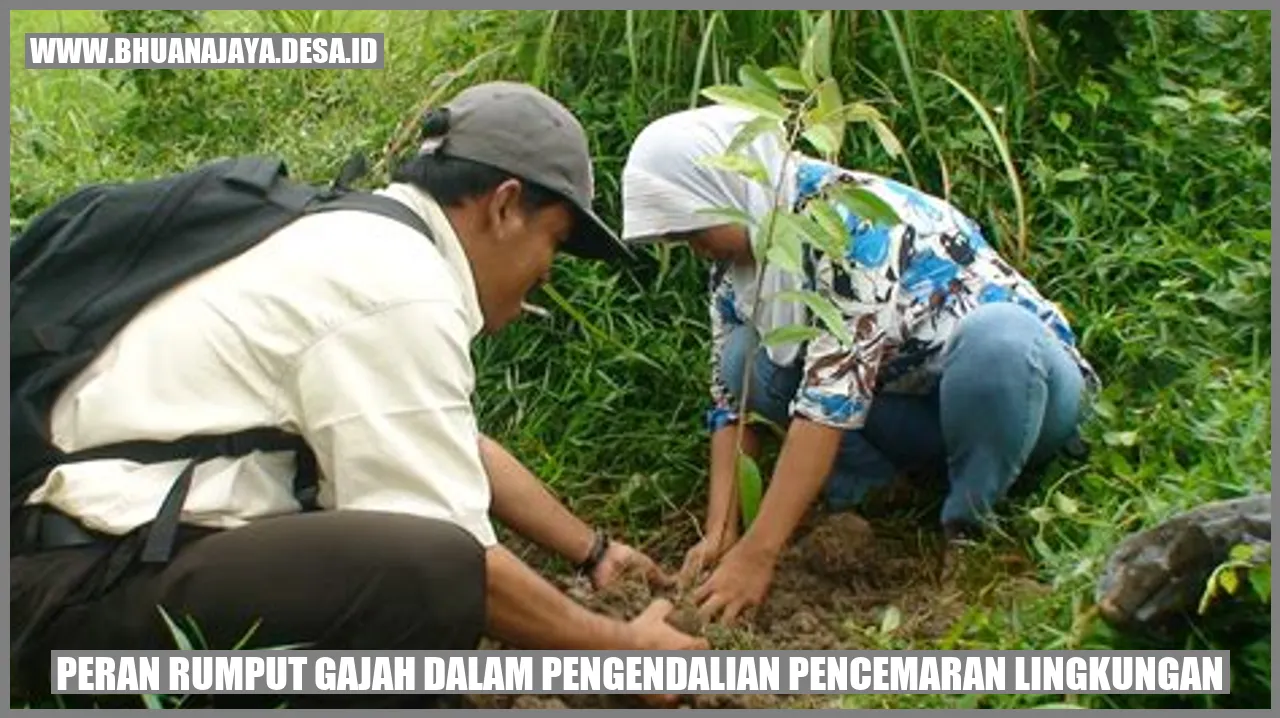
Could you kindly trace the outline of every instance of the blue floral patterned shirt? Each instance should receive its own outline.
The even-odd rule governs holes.
[[[1038,316],[1070,353],[1092,390],[1100,384],[1095,371],[1077,349],[1075,336],[1060,308],[1046,299],[987,244],[977,224],[944,201],[888,179],[805,158],[796,167],[796,208],[821,195],[835,207],[848,231],[844,266],[832,262],[826,255],[806,256],[804,286],[824,294],[838,309],[854,341],[848,349],[826,330],[803,347],[804,372],[790,412],[828,426],[848,430],[862,427],[875,394],[881,391],[924,393],[935,387],[941,368],[943,347],[962,317],[981,304],[1012,301]],[[718,369],[731,331],[748,320],[736,305],[732,273],[712,269],[710,314],[713,334],[712,406],[707,419],[712,431],[738,420],[734,403]],[[902,221],[898,224],[873,226],[823,191],[835,183],[849,183],[869,190],[892,207]],[[822,323],[814,320],[810,324],[822,330]]]

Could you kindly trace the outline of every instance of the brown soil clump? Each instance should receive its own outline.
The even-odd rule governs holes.
[[[794,552],[800,556],[808,568],[815,574],[837,577],[862,573],[874,556],[875,546],[875,535],[870,523],[854,513],[835,514],[821,522],[799,541]]]

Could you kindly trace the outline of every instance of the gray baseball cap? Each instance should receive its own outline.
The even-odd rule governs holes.
[[[592,162],[586,134],[578,120],[562,104],[530,85],[512,82],[499,81],[475,85],[459,93],[443,107],[448,113],[448,127],[436,152],[489,165],[544,187],[562,196],[577,211],[574,230],[564,246],[564,252],[587,259],[616,260],[635,256],[593,210],[594,182]]]

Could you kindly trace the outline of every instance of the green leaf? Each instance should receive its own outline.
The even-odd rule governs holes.
[[[799,237],[794,233],[786,231],[775,232],[766,255],[768,262],[796,275],[803,273],[802,260],[802,245]]]
[[[766,346],[773,346],[804,342],[820,336],[822,332],[814,327],[803,325],[788,325],[774,328],[762,338],[762,344]]]
[[[176,624],[161,605],[156,607],[162,617],[179,650],[193,650],[192,644],[186,635]]]
[[[194,638],[193,645],[198,648],[210,648],[208,643],[194,618],[188,616],[186,620],[187,629],[186,634]]]
[[[869,190],[860,187],[838,186],[833,191],[837,200],[847,205],[848,209],[858,216],[875,224],[895,225],[902,221],[893,208]]]
[[[1198,615],[1204,615],[1211,605],[1218,592],[1220,585],[1219,577],[1220,569],[1212,574],[1206,584],[1201,596],[1197,609]]]
[[[1221,572],[1218,579],[1219,584],[1231,595],[1235,595],[1240,587],[1239,578],[1235,570],[1229,568]]]
[[[1038,523],[1045,524],[1052,520],[1055,514],[1050,508],[1041,506],[1031,509],[1028,513],[1031,518]]]
[[[834,160],[838,155],[840,148],[840,138],[830,125],[824,124],[818,124],[810,127],[803,132],[802,137],[808,142],[827,160]]]
[[[1079,512],[1079,508],[1078,504],[1075,500],[1064,494],[1056,493],[1052,496],[1058,509],[1063,515],[1070,516],[1076,516]]]
[[[744,124],[731,141],[724,154],[734,155],[761,135],[770,132],[777,132],[780,136],[783,129],[781,122],[767,116],[759,116]]]
[[[828,78],[821,83],[817,89],[818,106],[806,113],[802,120],[806,127],[804,138],[809,141],[830,161],[835,159],[842,148],[845,128],[844,109],[841,92],[835,80]]]
[[[1052,557],[1056,555],[1055,553],[1042,536],[1037,535],[1032,537],[1032,543],[1037,553],[1043,557]]]
[[[154,694],[142,694],[141,699],[145,708],[150,709],[166,709],[159,696]]]
[[[847,122],[860,122],[867,123],[884,121],[883,115],[874,106],[861,102],[855,102],[844,105],[839,111],[839,115]]]
[[[1268,229],[1255,229],[1253,230],[1241,230],[1241,233],[1246,237],[1265,245],[1270,245],[1272,241],[1272,232]]]
[[[893,605],[889,605],[885,611],[881,621],[880,630],[881,634],[888,634],[894,632],[902,624],[902,614],[900,609]]]
[[[789,232],[795,234],[806,243],[824,250],[829,243],[822,229],[814,220],[803,214],[783,213],[778,214],[777,220],[780,226],[784,227]]]
[[[741,155],[712,155],[703,157],[698,160],[699,164],[709,167],[726,170],[743,176],[763,186],[768,187],[769,180],[766,168],[756,159]]]
[[[800,64],[800,71],[807,88],[812,89],[816,88],[821,81],[831,76],[830,59],[831,33],[831,15],[830,11],[825,11],[814,25],[811,32],[806,32],[806,41]]]
[[[759,91],[768,94],[776,99],[781,90],[771,77],[755,64],[747,64],[740,67],[739,72],[739,82],[746,88]]]
[[[827,232],[813,219],[806,214],[779,213],[778,224],[785,232],[796,235],[802,242],[815,248],[829,255],[837,262],[843,262],[846,239],[844,235],[835,238]]]
[[[302,650],[311,648],[315,642],[305,641],[289,644],[283,644],[265,647],[260,650],[272,650],[276,651],[295,650]]]
[[[740,224],[746,226],[754,226],[756,221],[753,215],[739,209],[728,207],[713,207],[711,208],[703,208],[696,211],[696,214],[719,218],[731,224]]]
[[[1079,96],[1087,102],[1092,109],[1096,110],[1099,106],[1104,105],[1110,101],[1110,93],[1107,86],[1092,80],[1083,80],[1078,90]]]
[[[1230,549],[1229,554],[1230,560],[1238,562],[1247,562],[1253,559],[1255,552],[1252,546],[1248,544],[1236,544]]]
[[[1111,420],[1115,418],[1116,414],[1116,410],[1114,404],[1109,400],[1105,398],[1099,398],[1094,406],[1094,410],[1100,418]]]
[[[241,650],[247,645],[260,626],[261,622],[261,619],[257,619],[250,627],[244,636],[233,646],[232,650]]]
[[[1175,96],[1161,96],[1149,101],[1153,105],[1170,109],[1179,113],[1186,113],[1190,111],[1192,107],[1191,103],[1187,100],[1183,98]]]
[[[1117,446],[1132,447],[1137,443],[1138,437],[1138,432],[1134,431],[1123,431],[1119,432],[1108,432],[1104,434],[1103,439],[1106,444],[1110,446]]]
[[[790,114],[777,98],[761,91],[733,85],[717,85],[703,89],[701,94],[715,102],[736,107],[780,121],[785,121]]]
[[[821,82],[816,91],[817,97],[816,117],[821,121],[825,122],[832,119],[843,121],[846,108],[839,85],[835,79],[827,78]]]
[[[803,75],[795,68],[783,66],[777,66],[766,71],[766,73],[780,89],[794,91],[804,91],[808,89]]]
[[[1057,172],[1054,177],[1056,181],[1067,183],[1083,181],[1089,179],[1092,175],[1086,170],[1079,168],[1069,168]]]
[[[1112,473],[1119,477],[1127,477],[1132,476],[1134,472],[1132,467],[1121,453],[1117,452],[1108,452],[1107,457],[1108,463]]]
[[[773,294],[771,299],[781,301],[798,301],[802,303],[821,320],[828,331],[847,347],[852,344],[852,336],[838,308],[826,297],[813,291],[803,290],[789,290]]]
[[[844,253],[844,249],[847,243],[848,235],[845,224],[832,204],[828,201],[819,199],[811,202],[808,208],[808,212],[822,232],[826,240],[823,245],[824,251],[836,258],[841,257]]]
[[[1254,592],[1266,603],[1270,603],[1271,589],[1271,565],[1268,563],[1256,567],[1250,570],[1249,575],[1249,581]]]
[[[902,155],[904,151],[902,144],[888,126],[888,125],[880,121],[875,121],[871,124],[883,148],[891,158],[896,158]]]
[[[1050,116],[1051,121],[1061,132],[1066,133],[1072,122],[1072,117],[1070,114],[1063,112],[1052,112]]]
[[[819,18],[814,28],[811,41],[812,64],[813,70],[820,81],[832,77],[831,60],[832,30],[832,11],[824,11]]]
[[[758,513],[763,491],[762,487],[763,483],[759,468],[754,460],[747,454],[739,451],[737,465],[737,475],[739,486],[740,504],[745,526],[750,525]]]

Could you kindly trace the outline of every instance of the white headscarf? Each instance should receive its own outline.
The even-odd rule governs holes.
[[[723,154],[743,124],[754,117],[748,112],[724,106],[710,106],[667,115],[646,126],[633,143],[622,176],[623,212],[623,240],[630,243],[656,241],[670,233],[697,230],[726,223],[723,217],[699,214],[699,210],[727,206],[747,213],[760,222],[773,207],[769,191],[734,173],[700,164],[703,157]],[[769,297],[776,292],[800,288],[800,278],[771,265],[766,270],[762,285],[764,298],[754,322],[761,336],[780,326],[806,323],[805,306],[795,301],[769,301]],[[776,186],[788,152],[774,135],[761,135],[740,152],[759,162],[767,171],[770,189]],[[729,270],[740,315],[748,316],[754,302],[757,266],[733,266]],[[770,358],[779,365],[791,365],[799,354],[799,344],[787,344],[767,348]],[[781,201],[789,205],[794,195],[793,162],[782,184]],[[758,242],[752,231],[753,247]]]

